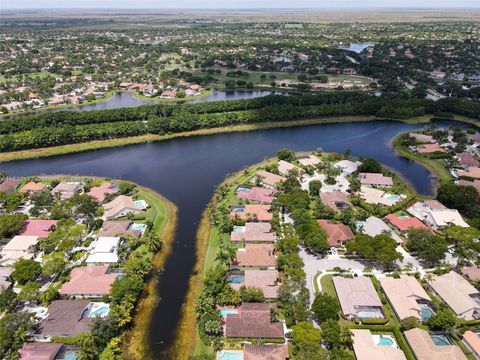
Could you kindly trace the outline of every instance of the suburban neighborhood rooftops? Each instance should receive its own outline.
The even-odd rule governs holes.
[[[243,360],[285,360],[289,357],[288,344],[274,345],[275,344],[267,345],[245,344],[243,352]]]
[[[470,320],[474,319],[474,312],[480,312],[480,306],[472,297],[472,295],[480,297],[479,291],[459,274],[451,270],[450,272],[441,276],[436,276],[428,283],[433,289],[449,306],[453,310],[457,316]]]
[[[24,343],[21,349],[19,350],[20,360],[54,360],[57,355],[62,348],[63,344],[59,343],[47,343],[33,342],[31,343]]]
[[[463,335],[463,340],[467,346],[475,352],[475,353],[480,355],[480,337],[478,332],[474,332],[470,330],[467,330]]]
[[[382,219],[372,216],[366,219],[362,230],[364,234],[374,237],[381,234],[386,234],[399,243],[403,242],[401,238],[393,231],[388,226]]]
[[[238,205],[232,206],[230,214],[232,218],[237,218],[242,220],[257,221],[268,221],[272,220],[272,213],[270,212],[271,206],[269,205],[255,205],[249,204],[247,205]]]
[[[462,179],[457,182],[457,185],[462,186],[472,186],[476,188],[479,193],[480,191],[480,180],[469,181],[467,180]]]
[[[104,217],[108,219],[123,215],[124,212],[139,212],[145,209],[144,207],[136,205],[132,197],[124,195],[119,195],[114,199],[110,202],[103,205],[104,210]]]
[[[32,247],[37,245],[39,241],[39,237],[37,236],[25,236],[23,235],[21,236],[18,235],[14,237],[3,247],[2,252],[19,251],[26,251],[30,249]]]
[[[411,229],[428,229],[428,227],[419,220],[417,218],[405,217],[400,217],[394,214],[390,214],[385,217],[387,221],[400,231],[405,232],[403,231],[407,231]]]
[[[418,219],[425,222],[434,228],[444,227],[452,225],[457,225],[463,227],[470,227],[463,219],[458,210],[453,209],[449,209],[437,200],[427,200],[423,202],[417,202],[412,206],[407,209],[407,211]]]
[[[417,146],[416,151],[420,154],[429,154],[439,152],[444,153],[447,151],[446,150],[436,143],[432,143],[434,144],[425,144],[419,145]]]
[[[328,207],[335,211],[340,211],[347,207],[351,207],[352,205],[348,197],[345,193],[338,191],[331,191],[329,192],[321,192],[320,197],[323,204]]]
[[[480,179],[480,167],[468,167],[467,171],[458,171],[457,175],[460,177],[467,177],[476,179]]]
[[[417,359],[422,360],[428,360],[432,359],[439,360],[466,360],[467,358],[459,347],[452,345],[444,345],[440,346],[435,344],[427,331],[419,328],[415,328],[404,332],[404,334]]]
[[[55,196],[56,194],[60,194],[60,198],[63,200],[68,199],[72,197],[81,190],[81,189],[83,185],[81,182],[60,182],[51,192],[52,196]]]
[[[26,220],[22,229],[19,235],[28,236],[37,236],[40,238],[44,238],[48,237],[49,233],[54,230],[55,227],[58,222],[57,220]]]
[[[18,179],[10,177],[8,177],[1,180],[0,181],[0,192],[7,193],[14,192],[16,189],[18,185],[19,181]]]
[[[467,152],[463,152],[456,155],[458,162],[461,166],[470,167],[478,167],[479,165],[479,161],[471,154]]]
[[[359,161],[342,160],[334,164],[335,167],[340,169],[346,174],[351,174],[357,170],[358,168],[362,163]]]
[[[111,273],[107,273],[108,266],[85,266],[72,269],[70,280],[63,284],[60,290],[60,295],[105,295],[109,293],[111,286],[119,274]]]
[[[468,267],[464,267],[461,269],[461,273],[465,276],[472,281],[477,282],[475,281],[480,281],[480,268],[476,266],[470,266]]]
[[[256,174],[256,177],[260,179],[263,184],[274,188],[281,182],[285,181],[286,179],[285,177],[275,174],[263,170],[259,170]]]
[[[126,234],[131,234],[137,237],[141,234],[139,233],[128,229],[134,223],[129,220],[108,220],[103,223],[98,235],[98,237],[114,237]]]
[[[417,300],[430,302],[430,298],[426,292],[418,282],[416,278],[412,276],[401,275],[398,279],[390,277],[383,277],[379,279],[379,281],[395,312],[401,320],[412,316],[421,320],[421,308]]]
[[[354,237],[352,230],[346,225],[339,223],[334,223],[330,220],[316,220],[320,226],[325,232],[327,236],[327,241],[330,246],[337,246],[343,244]]]
[[[359,178],[362,185],[379,186],[384,186],[389,187],[393,185],[393,181],[391,177],[384,176],[382,173],[359,173]]]
[[[238,199],[242,199],[247,200],[254,201],[262,203],[271,204],[273,201],[276,191],[273,189],[264,188],[260,187],[253,187],[248,189],[241,187],[242,191],[237,190],[236,195]]]
[[[351,330],[353,337],[353,346],[355,354],[357,360],[405,360],[406,358],[402,350],[392,346],[384,346],[375,344],[372,334],[370,330],[364,329],[353,329]]]
[[[416,142],[423,143],[433,143],[435,142],[434,138],[430,135],[428,135],[417,133],[410,133],[409,136],[415,139]]]
[[[26,184],[20,189],[20,192],[25,193],[34,192],[38,192],[42,191],[46,188],[46,184],[39,182],[38,182],[31,181]]]
[[[110,183],[105,183],[99,186],[93,187],[92,187],[88,193],[88,195],[89,195],[95,199],[98,203],[102,203],[105,199],[106,195],[118,193],[118,186],[114,184]]]
[[[42,321],[39,326],[39,333],[51,336],[71,336],[89,331],[89,325],[92,319],[84,316],[85,311],[90,301],[88,300],[54,300],[48,308],[48,317]]]
[[[238,249],[236,253],[236,257],[233,265],[248,267],[272,267],[276,265],[276,258],[274,254],[275,248],[273,244],[246,244],[244,248]]]
[[[284,338],[284,328],[282,322],[272,322],[271,319],[270,310],[276,308],[276,304],[262,303],[243,303],[238,310],[238,314],[228,314],[225,323],[225,337],[244,338]]]
[[[364,276],[353,278],[345,278],[336,276],[332,279],[339,299],[343,314],[348,315],[356,315],[360,308],[371,307],[382,307],[382,304],[370,278]]]
[[[300,168],[295,165],[283,160],[280,160],[278,163],[278,169],[279,173],[285,176],[288,175],[291,170],[296,169],[300,172]]]
[[[265,298],[269,299],[273,299],[277,298],[277,294],[279,287],[278,283],[279,275],[277,270],[271,269],[273,270],[245,270],[244,275],[244,279],[243,283],[237,284],[231,284],[234,289],[239,290],[241,286],[251,287],[258,288],[262,290]]]
[[[313,166],[319,164],[321,161],[317,156],[313,155],[306,155],[308,156],[303,156],[298,158],[299,163],[303,165],[304,166]]]
[[[271,231],[271,223],[254,223],[248,222],[242,227],[235,227],[231,234],[231,242],[238,242],[242,241],[249,242],[259,241],[272,242],[275,240],[275,235]]]

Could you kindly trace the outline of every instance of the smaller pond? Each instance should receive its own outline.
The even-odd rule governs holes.
[[[373,43],[352,43],[347,47],[340,47],[340,49],[352,51],[357,53],[361,53],[363,50],[367,48],[376,45]]]

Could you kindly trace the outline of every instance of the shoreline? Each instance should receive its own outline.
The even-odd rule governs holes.
[[[397,121],[412,124],[430,123],[433,117],[426,117],[403,120],[397,119],[380,119],[375,116],[361,116],[346,116],[319,118],[299,120],[268,122],[229,126],[196,130],[165,135],[148,134],[136,136],[103,140],[96,140],[87,142],[42,148],[31,149],[0,153],[0,162],[4,162],[37,158],[54,156],[87,151],[106,148],[120,147],[128,145],[168,140],[178,138],[226,133],[252,131],[288,127],[312,126],[322,124],[365,122],[369,122],[382,120],[391,121]],[[460,119],[455,121],[467,122],[476,120],[470,119]]]

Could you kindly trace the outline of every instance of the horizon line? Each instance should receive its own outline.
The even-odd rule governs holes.
[[[2,11],[21,10],[29,11],[32,10],[108,10],[168,10],[173,11],[184,10],[189,10],[228,11],[268,10],[272,11],[289,10],[303,10],[301,11],[313,10],[375,10],[395,9],[404,10],[480,10],[480,6],[471,6],[467,7],[463,6],[449,6],[427,7],[405,7],[400,5],[396,6],[392,5],[393,6],[384,6],[380,7],[376,6],[352,7],[347,6],[331,7],[260,7],[236,8],[207,7],[207,8],[186,7],[182,8],[164,7],[33,7],[25,8],[21,7],[3,8]]]

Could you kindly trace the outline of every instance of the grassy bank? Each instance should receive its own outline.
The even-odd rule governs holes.
[[[362,122],[380,120],[374,116],[343,116],[337,117],[297,120],[259,123],[253,124],[238,125],[225,127],[206,129],[177,133],[169,135],[159,135],[149,134],[137,136],[104,140],[99,140],[82,143],[50,147],[16,151],[0,153],[0,162],[53,156],[86,151],[104,148],[118,147],[133,144],[166,140],[175,138],[204,135],[223,133],[250,131],[284,127],[293,127],[335,123],[339,123]],[[417,118],[408,120],[393,120],[396,121],[405,121],[421,123],[425,122],[428,118]]]
[[[452,181],[453,177],[448,170],[441,162],[441,160],[436,160],[427,158],[416,153],[411,152],[404,146],[400,143],[400,139],[402,134],[401,134],[392,141],[392,145],[398,155],[421,164],[430,170],[436,176],[437,180],[437,186],[443,184],[447,183]]]
[[[145,360],[155,358],[150,352],[148,343],[149,337],[145,335],[149,333],[152,316],[152,312],[159,299],[157,291],[157,284],[160,276],[157,273],[150,278],[145,287],[144,293],[137,306],[132,328],[123,335],[123,351],[122,358],[132,360]],[[153,259],[153,271],[162,268],[167,258],[170,253],[174,238],[175,230],[177,222],[177,210],[175,205],[161,195],[148,188],[138,187],[139,191],[139,197],[147,201],[151,207],[151,216],[153,220],[153,231],[159,233],[163,243],[162,251],[158,252]]]

